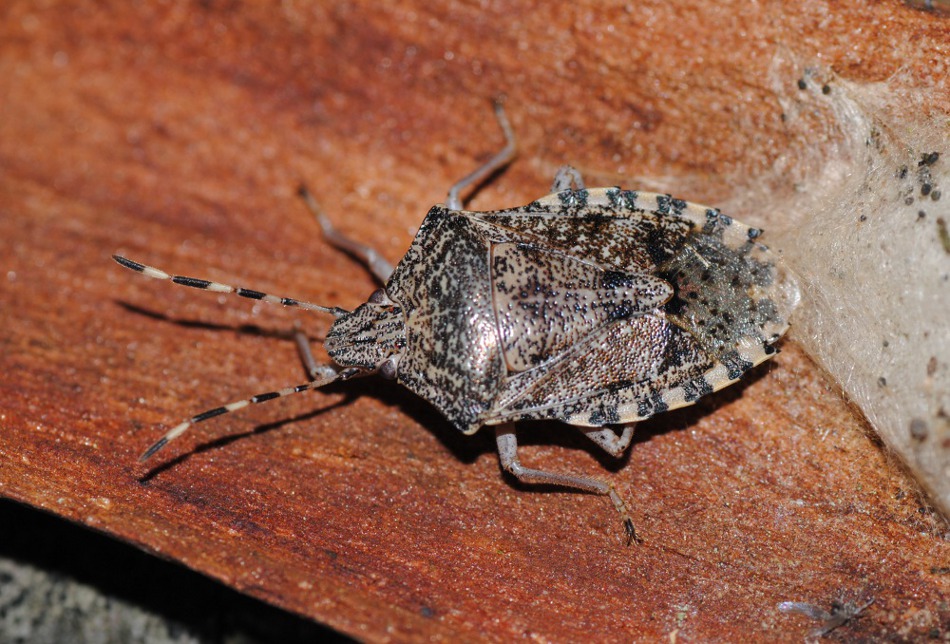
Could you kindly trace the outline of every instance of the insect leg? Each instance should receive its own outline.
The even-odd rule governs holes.
[[[297,193],[302,197],[320,225],[324,236],[329,243],[338,248],[353,255],[367,266],[372,274],[382,285],[386,284],[394,269],[393,265],[388,262],[380,253],[371,247],[346,236],[336,229],[307,188],[301,184]]]
[[[523,483],[534,484],[549,484],[572,488],[608,496],[621,516],[628,544],[634,540],[639,541],[632,521],[629,516],[625,502],[612,485],[598,479],[565,474],[561,474],[526,468],[520,464],[517,455],[517,441],[515,429],[512,424],[505,424],[496,428],[496,439],[501,467]]]
[[[577,427],[581,432],[610,455],[618,458],[622,455],[629,445],[633,436],[636,423],[625,424],[622,432],[619,437],[612,428],[599,428]]]
[[[582,190],[586,187],[581,173],[576,169],[568,165],[564,165],[559,168],[555,176],[552,186],[551,193],[557,193],[569,189]]]
[[[502,101],[497,99],[494,104],[496,119],[504,134],[506,142],[505,146],[484,164],[476,169],[453,185],[448,192],[446,204],[450,210],[462,210],[463,204],[460,193],[472,186],[476,185],[512,161],[517,153],[516,141],[513,131],[505,113]]]
[[[299,323],[296,323],[294,331],[294,340],[298,350],[298,353],[307,372],[312,380],[318,380],[329,377],[336,373],[336,369],[332,366],[317,362],[313,355],[308,337],[299,329]]]

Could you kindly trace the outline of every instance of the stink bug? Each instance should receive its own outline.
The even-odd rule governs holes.
[[[177,276],[115,255],[115,261],[144,275],[192,287],[328,313],[336,318],[323,345],[334,365],[317,365],[301,333],[296,339],[312,381],[211,409],[174,427],[142,455],[144,461],[193,424],[256,403],[325,386],[333,382],[376,373],[394,379],[436,407],[461,431],[468,435],[487,425],[494,425],[501,467],[523,482],[553,484],[608,496],[621,515],[628,542],[637,537],[624,501],[611,484],[594,478],[525,468],[518,460],[514,421],[554,419],[573,425],[609,454],[620,457],[630,443],[635,422],[686,405],[737,380],[744,372],[772,356],[798,298],[797,285],[758,238],[761,231],[738,223],[715,209],[656,194],[609,188],[585,189],[579,172],[567,167],[558,171],[551,194],[522,207],[486,212],[464,211],[460,194],[509,163],[515,155],[514,136],[500,103],[495,111],[507,145],[485,164],[450,188],[446,204],[432,206],[404,258],[393,269],[377,252],[338,233],[304,188],[300,192],[314,212],[329,242],[360,257],[384,286],[352,312],[199,279]]]

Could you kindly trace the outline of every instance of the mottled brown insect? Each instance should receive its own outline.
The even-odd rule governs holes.
[[[316,213],[328,241],[361,257],[384,286],[352,312],[172,274],[116,256],[116,262],[149,276],[215,292],[233,292],[245,297],[330,313],[336,317],[324,345],[335,365],[317,365],[301,335],[299,345],[313,378],[309,383],[257,396],[204,412],[173,428],[142,456],[146,459],[193,424],[259,402],[374,373],[394,379],[435,406],[463,433],[470,434],[487,425],[495,426],[501,466],[523,482],[559,485],[609,496],[621,515],[629,540],[637,538],[624,501],[611,484],[597,479],[525,468],[518,460],[514,421],[556,419],[575,426],[608,453],[619,457],[631,442],[634,422],[686,405],[737,380],[746,371],[771,356],[799,296],[794,280],[779,267],[774,254],[759,242],[760,231],[741,224],[713,209],[658,194],[610,188],[586,189],[578,172],[564,167],[555,178],[553,193],[522,207],[486,212],[463,211],[460,193],[508,163],[515,155],[514,137],[500,104],[495,111],[508,143],[500,153],[450,190],[446,205],[432,206],[405,256],[394,269],[374,251],[337,233],[306,191],[301,192]]]

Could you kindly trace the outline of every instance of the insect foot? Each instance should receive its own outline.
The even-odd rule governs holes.
[[[254,404],[318,388],[340,380],[374,374],[395,380],[433,405],[463,433],[470,434],[485,426],[495,426],[501,467],[523,482],[552,484],[607,496],[620,514],[628,543],[637,538],[627,506],[612,484],[593,478],[526,468],[518,462],[515,421],[554,419],[575,426],[605,452],[618,457],[629,447],[635,422],[687,405],[738,380],[746,371],[772,356],[798,300],[797,283],[759,239],[762,231],[743,225],[714,209],[662,195],[610,187],[586,189],[580,173],[568,167],[557,174],[557,191],[520,207],[481,212],[464,210],[461,195],[509,163],[516,153],[514,135],[500,103],[494,109],[507,143],[492,159],[450,188],[446,205],[432,206],[405,256],[392,268],[378,252],[337,232],[306,189],[300,189],[330,243],[363,261],[384,286],[353,312],[200,279],[178,276],[117,256],[115,261],[146,276],[186,286],[330,314],[336,318],[323,345],[334,364],[318,365],[298,333],[298,347],[314,380],[214,408],[177,425],[143,454],[145,460],[196,423]]]

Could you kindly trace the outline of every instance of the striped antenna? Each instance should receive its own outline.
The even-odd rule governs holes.
[[[139,458],[140,462],[147,460],[171,441],[181,435],[193,425],[224,414],[230,413],[251,405],[320,388],[339,380],[343,380],[358,374],[351,369],[333,373],[326,377],[303,384],[271,392],[260,394],[211,409],[196,415],[169,430],[166,434],[144,452]]]
[[[142,264],[114,254],[113,259],[122,266],[151,278],[171,281],[176,284],[219,293],[233,293],[245,298],[309,310],[328,313],[338,318],[350,312],[338,307],[328,307],[290,298],[272,295],[258,291],[197,278],[169,274],[157,268]]]

